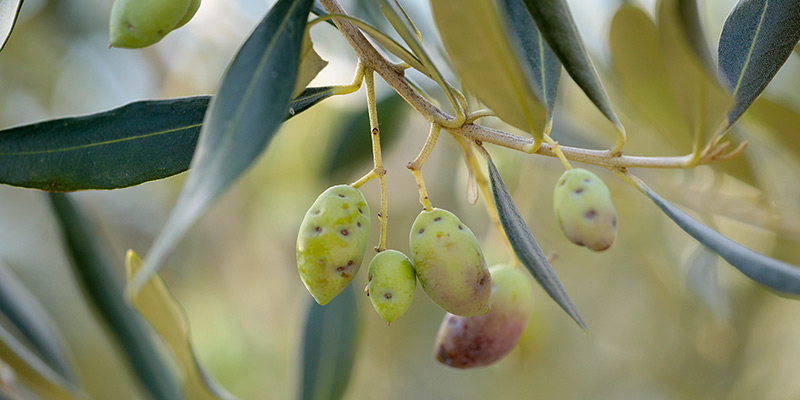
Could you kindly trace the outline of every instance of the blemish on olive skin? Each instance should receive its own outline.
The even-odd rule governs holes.
[[[442,220],[442,219],[441,217],[437,217],[433,219],[435,220],[433,221],[437,222]]]
[[[320,227],[316,227],[315,230],[317,232],[322,232],[322,228]]]
[[[595,218],[597,214],[595,210],[590,210],[584,213],[584,217],[587,219],[593,219]]]
[[[577,194],[581,194],[584,190],[583,188],[579,188],[575,190],[574,193]]]
[[[346,279],[350,277],[350,275],[346,273],[342,272],[341,274],[341,278],[342,277]]]
[[[566,182],[566,179],[562,179],[559,183],[559,186],[563,186]]]
[[[336,269],[338,271],[343,271],[344,269],[345,268],[341,266]]]
[[[342,204],[342,209],[346,209],[345,210],[349,209],[349,205],[347,203],[343,203],[345,204]]]
[[[316,215],[317,215],[321,214],[321,210],[317,210],[313,213]]]
[[[463,226],[459,225],[458,228],[459,230],[463,230]]]
[[[361,227],[361,223],[359,221],[357,224],[357,227],[361,228],[359,227]]]
[[[343,198],[345,198],[345,195],[341,194],[338,194],[338,197]]]
[[[349,266],[350,266],[354,264],[354,261],[353,260],[349,260],[347,264]]]
[[[590,179],[586,178],[585,179],[584,177],[583,182],[589,183],[591,182]]]
[[[421,234],[425,232],[425,229],[423,228],[419,230],[418,233]]]
[[[358,210],[359,214],[363,215],[363,211],[360,207]]]
[[[348,231],[346,229],[342,229],[340,232],[343,236],[347,236],[348,235]]]
[[[383,297],[386,299],[390,299],[392,298],[392,294],[388,292],[386,293],[385,293]]]
[[[617,219],[615,216],[612,220],[612,225],[615,229],[617,226]]]

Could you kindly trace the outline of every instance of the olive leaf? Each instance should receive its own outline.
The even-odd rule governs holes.
[[[228,69],[216,94],[209,105],[188,176],[174,208],[146,257],[146,264],[128,286],[129,294],[139,291],[163,263],[169,253],[188,230],[214,202],[259,156],[271,140],[285,115],[296,80],[303,35],[312,0],[279,0],[272,8],[239,50]]]
[[[533,19],[522,0],[501,0],[499,4],[507,34],[515,46],[516,54],[520,60],[523,68],[527,70],[528,76],[538,94],[538,98],[542,100],[547,112],[547,119],[545,131],[549,131],[549,127],[552,123],[553,114],[561,70],[561,64],[557,57],[538,30]]]
[[[7,42],[14,27],[23,2],[23,0],[2,0],[0,3],[0,51],[2,50]]]
[[[524,0],[525,4],[536,23],[539,30],[572,78],[601,112],[616,126],[619,131],[625,131],[615,112],[604,87],[584,45],[568,5],[565,0]]]
[[[15,338],[13,334],[0,325],[0,367],[4,361],[14,372],[19,381],[39,395],[48,400],[70,400],[85,399],[84,395],[55,371],[24,344]]]
[[[306,87],[328,63],[317,54],[313,47],[313,43],[310,37],[308,30],[306,30],[303,39],[301,47],[300,59],[296,82],[290,98],[295,98],[303,93]]]
[[[548,112],[545,107],[546,100],[539,95],[517,57],[503,27],[499,9],[494,3],[481,0],[436,0],[431,2],[431,10],[445,49],[464,85],[483,103],[494,111],[501,119],[533,135],[537,145],[543,140],[543,134],[548,118]]]
[[[782,294],[800,295],[800,267],[766,256],[745,247],[724,236],[693,218],[664,199],[642,182],[638,181],[637,183],[641,190],[669,217],[681,228],[696,240],[721,257],[749,278]]]
[[[337,400],[342,398],[347,387],[356,353],[358,313],[353,285],[351,285],[323,307],[311,300],[306,317],[306,324],[303,339],[301,381],[299,398],[303,400]]]
[[[104,323],[110,330],[111,336],[119,345],[143,387],[153,398],[167,400],[182,399],[176,377],[172,373],[163,354],[159,351],[151,331],[139,315],[126,302],[123,295],[124,289],[121,278],[115,271],[113,258],[105,250],[109,248],[84,214],[67,194],[49,192],[48,197],[52,206],[76,280],[82,288],[87,298],[88,303],[92,305]]]
[[[97,189],[118,189],[172,176],[188,169],[193,155],[204,116],[211,96],[198,96],[186,98],[138,101],[118,108],[89,115],[56,119],[7,129],[0,131],[0,183],[55,192]],[[307,89],[293,100],[284,118],[289,119],[336,93],[334,87],[313,87]]]
[[[201,364],[194,349],[190,335],[189,321],[185,311],[161,277],[157,273],[155,278],[150,280],[146,286],[131,299],[133,306],[148,321],[176,358],[185,373],[183,385],[185,398],[195,400],[232,400],[236,398],[222,388],[207,372]],[[134,251],[129,250],[126,255],[126,275],[129,281],[138,271],[142,265],[142,261]]]
[[[517,256],[526,267],[539,284],[549,295],[583,330],[588,331],[586,326],[544,253],[525,222],[515,204],[501,176],[487,153],[485,152],[495,204],[506,235]]]
[[[725,21],[719,40],[718,57],[719,69],[726,79],[735,101],[728,115],[728,125],[735,123],[760,94],[791,54],[800,39],[800,1],[760,0],[739,0]]]
[[[0,315],[4,316],[20,333],[48,366],[62,378],[72,385],[77,385],[77,379],[61,334],[57,329],[56,324],[34,295],[0,259]]]

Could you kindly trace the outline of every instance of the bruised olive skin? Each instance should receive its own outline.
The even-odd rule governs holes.
[[[446,210],[434,208],[420,213],[413,224],[409,237],[409,242],[414,266],[421,285],[430,298],[446,311],[457,315],[470,316],[486,314],[490,309],[491,278],[476,237],[455,215]]]
[[[362,193],[349,185],[338,185],[328,189],[319,196],[305,215],[298,234],[296,248],[297,263],[300,276],[308,291],[320,305],[325,305],[343,290],[352,280],[360,268],[367,246],[369,235],[369,207]]]
[[[521,269],[503,265],[497,265],[490,268],[492,279],[492,307],[487,315],[467,317],[450,314],[446,315],[438,331],[434,353],[438,362],[454,368],[465,369],[490,365],[500,360],[514,348],[527,325],[533,310],[533,287],[528,273]]]
[[[569,240],[577,245],[584,246],[594,251],[603,251],[609,248],[615,240],[617,233],[617,214],[608,189],[604,182],[594,174],[587,170],[576,168],[567,171],[561,176],[556,185],[554,192],[554,211],[562,230]]]

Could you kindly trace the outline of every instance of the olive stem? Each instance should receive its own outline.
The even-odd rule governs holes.
[[[420,196],[420,201],[426,211],[432,210],[432,206],[421,174],[421,168],[427,160],[436,144],[441,130],[441,126],[435,124],[431,124],[431,128],[429,134],[423,147],[415,160],[407,164],[407,168],[411,170],[416,180]]]
[[[381,203],[380,210],[378,216],[380,223],[380,236],[378,246],[375,247],[375,251],[380,252],[385,250],[388,220],[388,204],[386,184],[386,171],[383,166],[380,143],[380,139],[378,123],[377,108],[374,85],[374,78],[372,69],[366,69],[364,79],[366,83],[366,88],[372,147],[374,166],[372,172],[379,178]]]
[[[553,157],[558,157],[550,145],[544,144],[537,148],[534,139],[518,136],[502,131],[467,122],[466,118],[461,119],[449,115],[423,96],[405,80],[403,69],[385,59],[353,24],[341,18],[333,18],[334,22],[362,62],[377,73],[410,105],[421,115],[430,122],[442,126],[453,134],[515,150]],[[626,133],[622,127],[617,128],[617,139],[615,144],[610,150],[594,150],[565,146],[561,146],[562,153],[567,160],[602,166],[610,169],[635,167],[648,168],[690,168],[697,165],[719,162],[736,156],[739,152],[734,151],[725,156],[708,157],[709,152],[718,146],[715,140],[719,140],[726,129],[727,124],[718,130],[699,159],[693,154],[682,156],[664,157],[630,156],[622,155],[622,148],[625,143]],[[332,14],[346,14],[337,0],[319,0],[326,11]]]
[[[549,135],[544,135],[544,140],[552,149],[555,154],[563,164],[566,170],[571,170],[572,167],[562,151],[560,146],[558,142],[553,140]]]
[[[499,213],[497,210],[492,193],[489,186],[489,182],[484,174],[482,169],[474,155],[472,144],[468,141],[456,135],[452,135],[457,142],[461,147],[464,153],[465,161],[470,164],[475,174],[475,180],[483,196],[487,213],[495,228],[499,233],[507,247],[511,256],[511,265],[520,265],[515,252],[507,236],[500,220]]]

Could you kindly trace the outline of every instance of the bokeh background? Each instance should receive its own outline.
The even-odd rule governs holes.
[[[552,188],[563,170],[558,160],[490,148],[519,206],[545,252],[558,255],[554,267],[590,329],[587,336],[537,287],[535,314],[517,349],[496,365],[466,372],[439,365],[431,354],[435,335],[444,313],[419,290],[409,313],[389,326],[373,311],[367,297],[359,297],[358,351],[346,399],[519,399],[799,399],[800,391],[800,302],[778,296],[751,282],[720,259],[703,255],[699,246],[639,193],[604,169],[589,167],[609,184],[619,215],[619,237],[611,250],[597,254],[570,244],[560,231],[552,211]],[[363,89],[354,94],[329,100],[286,123],[264,155],[186,236],[161,272],[190,316],[194,342],[203,362],[225,387],[243,399],[286,399],[297,395],[304,313],[311,299],[297,275],[294,248],[297,229],[308,206],[327,186],[353,181],[370,169],[369,160],[334,162],[343,135],[353,135],[354,119],[366,110]],[[17,26],[0,58],[0,128],[56,117],[102,111],[134,100],[212,94],[230,58],[273,2],[261,0],[205,0],[192,22],[150,48],[135,51],[107,48],[107,24],[111,0],[26,0]],[[726,166],[699,167],[690,171],[634,171],[662,195],[749,248],[800,265],[800,147],[787,145],[755,119],[745,118],[736,132],[751,141],[745,157]],[[87,392],[95,399],[143,399],[118,351],[88,307],[70,271],[53,215],[42,192],[0,185],[0,257],[33,292],[58,324]],[[184,179],[183,175],[122,190],[78,193],[74,197],[106,235],[123,273],[123,254],[129,247],[144,255],[169,212]],[[404,168],[423,144],[429,126],[407,106],[395,104],[378,110],[385,134],[393,137],[384,150],[389,186],[389,247],[408,252],[407,233],[420,207],[412,175]],[[631,138],[625,154],[678,155],[685,151],[644,123],[617,88],[608,50],[608,28],[618,1],[571,0],[576,20]],[[457,144],[444,134],[423,171],[434,205],[454,211],[481,238],[488,264],[508,262],[509,256],[483,207],[483,199],[471,207],[466,200],[466,170]],[[614,130],[564,73],[553,136],[564,144],[604,148],[614,142]],[[323,23],[312,30],[316,51],[330,63],[313,82],[320,85],[349,83],[356,61],[343,39]],[[794,54],[765,95],[800,110],[800,56]],[[442,68],[447,70],[425,0],[403,2]],[[700,2],[709,43],[715,43],[733,0]],[[354,14],[382,26],[373,1],[343,1]],[[371,205],[379,207],[377,182],[362,187]],[[653,16],[654,1],[634,2]],[[367,282],[363,272],[353,282],[359,293]],[[363,144],[370,140],[366,130],[352,136]],[[392,95],[380,81],[379,96]],[[377,242],[377,219],[373,217],[373,242]]]

